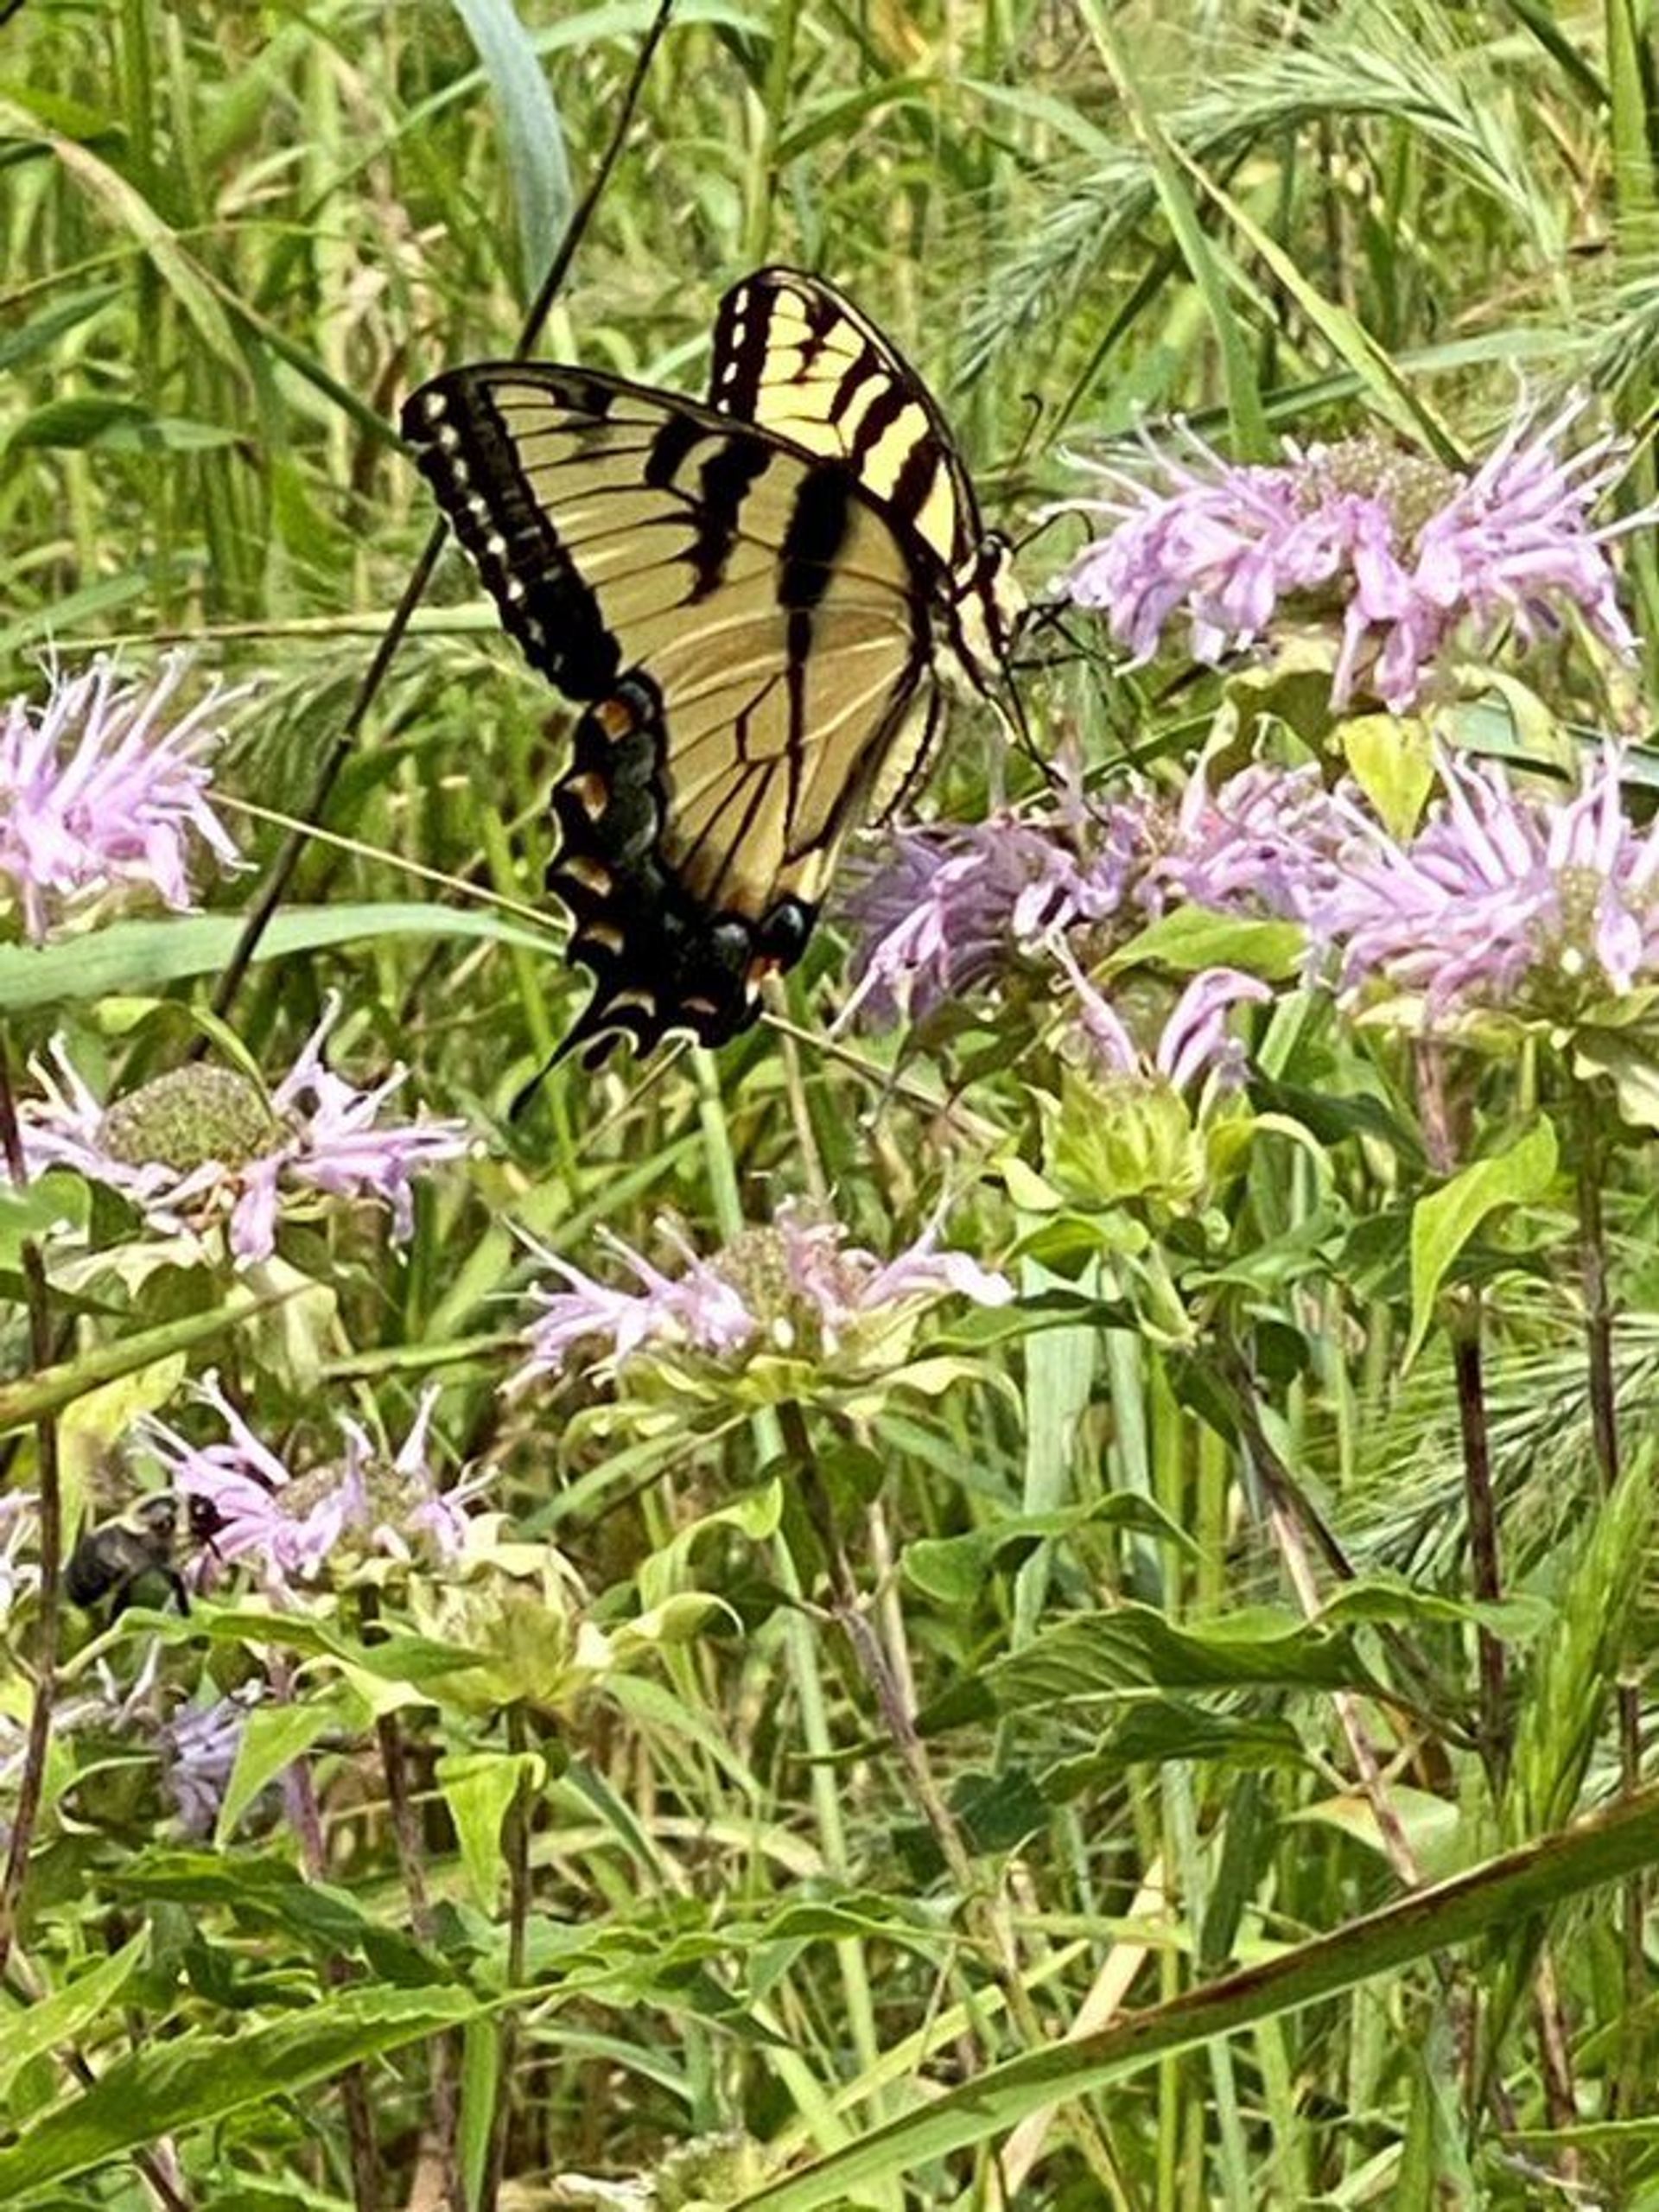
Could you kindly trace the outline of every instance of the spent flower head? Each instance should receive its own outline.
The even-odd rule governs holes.
[[[1014,1294],[1007,1279],[963,1253],[938,1249],[938,1224],[888,1262],[849,1242],[844,1227],[785,1201],[770,1224],[747,1230],[711,1259],[702,1258],[665,1224],[663,1231],[683,1262],[677,1274],[667,1274],[610,1236],[606,1241],[639,1284],[639,1289],[613,1288],[544,1252],[563,1287],[535,1287],[530,1294],[537,1309],[523,1333],[527,1355],[505,1386],[510,1393],[573,1368],[611,1375],[640,1352],[698,1356],[736,1364],[768,1350],[830,1360],[856,1355],[944,1297],[958,1295],[988,1305],[1003,1304]]]
[[[407,1564],[418,1554],[442,1563],[454,1559],[462,1548],[467,1520],[460,1507],[477,1493],[478,1482],[440,1491],[429,1463],[429,1432],[435,1389],[424,1395],[404,1444],[391,1456],[375,1446],[358,1422],[342,1419],[343,1445],[336,1455],[301,1456],[292,1465],[261,1439],[210,1374],[199,1387],[198,1396],[218,1414],[226,1433],[218,1440],[198,1446],[153,1416],[145,1420],[141,1431],[181,1496],[201,1502],[211,1535],[211,1556],[227,1564],[244,1560],[258,1569],[264,1586],[276,1592],[378,1556]]]
[[[236,864],[237,849],[208,802],[212,779],[207,762],[220,740],[225,711],[244,695],[213,683],[188,711],[175,711],[190,658],[179,652],[164,657],[152,680],[123,682],[118,661],[101,656],[77,677],[53,670],[43,704],[16,697],[0,708],[0,908],[15,907],[25,935],[38,943],[55,924],[80,919],[108,893],[145,894],[178,910],[193,903],[188,870],[193,841],[204,845],[226,867]]]
[[[1572,611],[1614,652],[1629,658],[1635,641],[1618,605],[1609,543],[1649,516],[1597,525],[1591,513],[1624,466],[1624,447],[1607,435],[1567,455],[1560,444],[1586,403],[1576,397],[1542,425],[1523,404],[1496,449],[1471,473],[1397,451],[1373,435],[1304,448],[1287,442],[1283,462],[1230,465],[1188,430],[1179,450],[1153,455],[1160,485],[1103,469],[1109,496],[1071,505],[1114,525],[1074,559],[1062,587],[1075,605],[1108,612],[1113,634],[1141,662],[1154,656],[1172,619],[1185,617],[1194,658],[1215,664],[1230,650],[1261,646],[1287,618],[1340,615],[1340,642],[1332,679],[1333,704],[1368,690],[1396,713],[1412,707],[1461,632],[1488,647],[1504,625],[1524,644],[1559,631]]]
[[[1421,997],[1429,1022],[1471,1007],[1498,1007],[1554,1020],[1571,1020],[1596,1001],[1628,994],[1639,981],[1659,980],[1659,824],[1638,832],[1624,809],[1619,751],[1611,745],[1585,761],[1579,791],[1570,798],[1535,785],[1518,790],[1502,765],[1444,753],[1439,762],[1443,795],[1414,836],[1396,841],[1373,823],[1352,841],[1339,877],[1316,906],[1314,931],[1340,950],[1340,982],[1351,992],[1372,981]]]
[[[411,1123],[381,1119],[385,1101],[407,1078],[401,1065],[373,1088],[359,1089],[322,1065],[322,1046],[340,1010],[334,997],[292,1067],[267,1098],[250,1077],[225,1067],[189,1066],[164,1074],[105,1107],[93,1095],[59,1041],[52,1048],[50,1065],[34,1067],[41,1094],[20,1108],[25,1156],[32,1173],[64,1166],[122,1192],[142,1212],[152,1230],[175,1235],[227,1217],[230,1247],[238,1265],[263,1262],[274,1250],[282,1195],[309,1191],[334,1198],[378,1198],[391,1209],[393,1236],[405,1242],[413,1227],[413,1179],[417,1173],[464,1155],[470,1143],[464,1123],[419,1116]]]

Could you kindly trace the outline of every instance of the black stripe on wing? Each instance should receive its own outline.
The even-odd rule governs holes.
[[[491,392],[491,378],[465,367],[434,379],[409,397],[403,412],[402,430],[441,505],[497,605],[503,622],[533,665],[565,695],[578,701],[599,698],[613,687],[620,672],[620,649],[601,615],[597,598],[561,544],[556,527],[535,494]],[[561,400],[573,418],[601,425],[613,404],[614,391],[601,380],[561,371]]]
[[[788,268],[772,266],[754,272],[728,290],[717,310],[712,351],[709,402],[724,415],[772,431],[814,453],[845,462],[858,478],[863,493],[911,531],[932,556],[955,569],[983,535],[973,490],[940,409],[928,388],[885,334],[828,282]]]

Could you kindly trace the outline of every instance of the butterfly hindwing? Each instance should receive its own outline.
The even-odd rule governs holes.
[[[563,842],[550,879],[577,921],[572,950],[594,970],[598,987],[580,1035],[625,1028],[643,1048],[675,1026],[716,1043],[753,1019],[757,976],[799,957],[843,835],[893,783],[932,724],[929,612],[938,575],[840,461],[709,408],[594,373],[546,365],[484,365],[439,377],[408,403],[404,431],[511,632],[537,670],[588,710],[578,723],[573,763],[555,795]]]

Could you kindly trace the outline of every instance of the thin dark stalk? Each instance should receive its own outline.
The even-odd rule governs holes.
[[[379,2163],[365,2068],[359,2063],[345,2069],[340,2076],[341,2099],[346,2116],[356,2212],[380,2212]],[[319,1883],[326,1878],[326,1852],[321,1812],[309,1759],[302,1756],[289,1765],[284,1776],[286,1802],[299,1846],[302,1865],[308,1879]],[[331,1955],[322,1961],[322,1979],[330,1989],[344,1986],[353,1979],[346,1960]],[[272,1662],[272,1681],[283,1697],[291,1695],[291,1679],[285,1662]]]
[[[1585,1313],[1587,1382],[1593,1446],[1605,1495],[1611,1494],[1619,1478],[1619,1451],[1613,1348],[1613,1318],[1601,1182],[1606,1156],[1588,1094],[1580,1094],[1578,1190],[1581,1290]],[[1637,2026],[1647,1989],[1643,1939],[1646,1885],[1640,1875],[1631,1875],[1623,1888],[1624,2012],[1623,2048],[1616,2101],[1619,2112],[1633,2111],[1640,2087],[1637,2079]],[[1641,1786],[1640,1692],[1637,1684],[1621,1682],[1616,1690],[1621,1793],[1633,1796]]]
[[[1450,1330],[1459,1413],[1472,1587],[1481,1601],[1498,1602],[1503,1595],[1500,1542],[1493,1486],[1482,1344],[1483,1313],[1478,1292],[1471,1292],[1466,1304],[1453,1313]],[[1513,1751],[1507,1710],[1507,1656],[1501,1639],[1483,1624],[1477,1630],[1480,1746],[1495,1802],[1503,1797]],[[1556,1985],[1545,1952],[1534,1978],[1534,2016],[1546,2102],[1554,2125],[1565,2127],[1575,2115],[1569,2043]],[[1463,1115],[1455,1116],[1447,1095],[1444,1052],[1431,1042],[1419,1046],[1414,1058],[1426,1146],[1433,1166],[1444,1176],[1453,1173],[1463,1154]],[[1572,2177],[1577,2157],[1569,2148],[1556,2161],[1562,2178]],[[1486,2091],[1493,2095],[1495,2075]]]
[[[1482,1353],[1482,1308],[1476,1293],[1452,1316],[1450,1330],[1455,1388],[1459,1408],[1471,1584],[1479,1600],[1496,1603],[1502,1596],[1501,1561],[1493,1487]],[[1443,1177],[1453,1174],[1464,1155],[1465,1110],[1448,1096],[1444,1051],[1427,1040],[1417,1046],[1414,1060],[1426,1147],[1431,1165]],[[1481,1750],[1496,1795],[1500,1794],[1510,1757],[1506,1718],[1506,1655],[1501,1640],[1484,1624],[1478,1630]]]
[[[1480,1306],[1477,1297],[1453,1324],[1452,1354],[1461,1437],[1471,1581],[1478,1600],[1497,1604],[1503,1597],[1499,1541],[1493,1491],[1480,1336]],[[1482,1750],[1496,1791],[1501,1791],[1511,1755],[1506,1711],[1506,1653],[1496,1631],[1483,1624],[1477,1630]]]
[[[509,1990],[521,1987],[524,1975],[531,1895],[531,1786],[522,1770],[506,1825],[506,1859],[509,1891],[507,1935],[506,1981]],[[498,2032],[497,2088],[489,2159],[478,2212],[496,2212],[505,2167],[512,2115],[511,2086],[518,2046],[519,2020],[518,2007],[508,2008],[499,2015]],[[529,1746],[522,1707],[509,1707],[506,1719],[509,1749],[522,1759]]]
[[[430,1944],[435,1934],[427,1883],[424,1849],[410,1785],[404,1737],[397,1713],[389,1711],[378,1716],[376,1728],[397,1853],[413,1932],[421,1942]],[[460,2156],[460,2045],[455,2033],[448,2031],[435,2037],[429,2058],[432,2116],[445,2197],[452,2212],[467,2212]],[[359,1619],[365,1643],[378,1634],[378,1602],[372,1589],[365,1589],[359,1596]]]
[[[649,67],[671,19],[674,0],[662,0],[638,55],[604,154],[582,197],[575,208],[521,327],[512,357],[522,360],[532,352],[620,157]],[[302,810],[307,823],[319,820],[341,770],[353,749],[404,636],[434,572],[448,532],[447,523],[435,523],[369,664],[343,724],[319,770]],[[213,995],[213,1010],[222,1018],[231,1007],[274,914],[286,895],[309,835],[307,827],[296,826],[288,830]],[[195,1048],[199,1055],[211,1041],[203,1037]]]
[[[0,1871],[0,1974],[3,1972],[16,1934],[18,1911],[40,1814],[55,1694],[61,1619],[62,1508],[57,1426],[54,1416],[46,1413],[35,1424],[37,1510],[41,1576],[34,1685],[29,1719],[3,1871]],[[19,1250],[29,1325],[31,1371],[37,1373],[52,1364],[54,1349],[49,1291],[41,1249],[34,1238],[23,1238]],[[11,1071],[9,1039],[0,1024],[0,1147],[10,1181],[20,1191],[28,1179]]]

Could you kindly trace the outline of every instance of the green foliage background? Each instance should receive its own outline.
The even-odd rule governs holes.
[[[1525,1151],[1532,1098],[1478,1085],[1469,1146],[1487,1179],[1455,1220],[1412,1209],[1448,1179],[1429,1166],[1407,1056],[1326,1033],[1287,997],[1262,1054],[1270,1114],[1207,1247],[1163,1224],[1185,1320],[1159,1332],[1093,1220],[1038,1225],[1030,1067],[994,1028],[895,1065],[890,1046],[825,1038],[843,960],[832,929],[791,982],[791,1022],[662,1069],[556,1070],[526,1122],[505,1113],[577,1006],[541,898],[560,727],[450,556],[394,662],[230,1027],[268,1071],[286,1066],[332,988],[346,1000],[335,1055],[364,1073],[407,1058],[416,1094],[486,1141],[467,1170],[427,1186],[406,1252],[353,1222],[308,1224],[283,1247],[308,1294],[250,1322],[257,1287],[109,1273],[37,1374],[23,1319],[27,1201],[0,1212],[5,1471],[31,1484],[41,1419],[56,1423],[77,1504],[137,1406],[165,1402],[189,1362],[237,1372],[275,1433],[343,1409],[399,1438],[430,1378],[448,1464],[487,1463],[508,1541],[561,1548],[575,1575],[525,1579],[505,1700],[468,1700],[439,1649],[506,1635],[453,1592],[276,1619],[245,1591],[177,1618],[68,1619],[60,1700],[159,1646],[167,1680],[227,1686],[257,1662],[288,1681],[211,1844],[181,1845],[143,1761],[60,1738],[0,2009],[0,2202],[45,2205],[430,2203],[448,2131],[452,2202],[606,2202],[569,2176],[654,2189],[656,2202],[1157,2207],[1659,2202],[1652,2011],[1654,1808],[1630,1796],[1649,1733],[1645,1418],[1654,1370],[1653,1178],[1643,1151],[1601,1154],[1630,1472],[1604,1482],[1592,1446],[1574,1194],[1591,1138]],[[1637,444],[1624,500],[1649,496],[1652,337],[1659,307],[1650,27],[1632,3],[1203,8],[680,0],[622,156],[539,350],[696,391],[720,292],[767,257],[823,268],[887,327],[941,392],[993,518],[1017,531],[1074,483],[1063,455],[1177,410],[1237,454],[1368,423],[1447,456],[1480,449],[1525,381],[1545,399],[1581,382]],[[403,393],[442,365],[506,353],[577,192],[601,158],[651,10],[467,0],[396,8],[29,0],[0,27],[0,653],[8,692],[37,685],[39,656],[190,641],[208,670],[255,679],[224,779],[248,856],[267,866],[339,731],[431,519],[390,426]],[[590,1388],[504,1402],[496,1391],[535,1239],[590,1268],[601,1223],[646,1247],[665,1213],[705,1249],[804,1192],[887,1253],[953,1197],[952,1236],[1017,1276],[1020,1308],[947,1324],[926,1390],[895,1385],[800,1444],[763,1395],[611,1404]],[[0,967],[13,1065],[61,1027],[86,1066],[130,1084],[189,1049],[249,893],[233,878],[189,924],[128,924]],[[1033,686],[1039,733],[1173,783],[1238,695],[1084,664]],[[1505,1599],[1471,1604],[1453,1358],[1478,1298]],[[274,1795],[297,1761],[321,1807],[323,1863],[307,1868]],[[940,812],[985,810],[985,752],[963,737],[933,785]],[[0,1643],[0,1712],[22,1719],[38,1652],[26,1617]],[[1506,1654],[1503,1746],[1479,1739],[1479,1631]],[[1516,758],[1540,750],[1524,702],[1459,734]],[[1656,570],[1643,534],[1628,558],[1651,673]],[[1613,711],[1580,693],[1546,732],[1564,753]],[[1033,589],[1060,563],[1052,534],[1025,553]],[[1618,1682],[1639,1757],[1619,1765]]]

